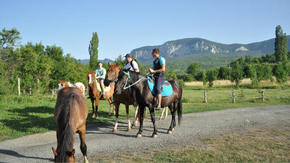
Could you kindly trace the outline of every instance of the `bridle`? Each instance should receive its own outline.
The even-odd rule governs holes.
[[[125,75],[129,76],[127,77],[125,85],[124,84],[123,90],[127,89],[135,85],[141,81],[142,80],[147,78],[143,77],[139,79],[135,82],[134,83],[127,86],[128,83],[129,82],[127,81],[131,79],[129,70],[128,72],[125,72],[123,71]]]
[[[112,80],[107,79],[107,81],[112,82],[117,82],[118,80],[118,76],[116,70],[114,74],[114,79]]]

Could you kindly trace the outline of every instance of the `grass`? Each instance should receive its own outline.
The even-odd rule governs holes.
[[[128,154],[118,156],[113,159],[119,162],[290,162],[290,143],[289,139],[290,135],[290,126],[282,126],[278,129],[250,129],[242,133],[234,133],[208,138],[204,138],[200,139],[201,143],[193,145],[190,145],[182,149],[169,150],[163,151],[165,150],[154,151],[150,153],[139,153],[135,152]],[[112,162],[108,159],[103,162]]]
[[[21,96],[21,97],[10,95],[5,96],[0,96],[0,141],[20,137],[26,135],[43,132],[55,129],[55,121],[53,117],[53,113],[56,100],[57,99],[50,96]],[[287,89],[265,89],[265,102],[261,101],[259,90],[253,89],[244,89],[236,90],[236,103],[232,104],[231,99],[232,89],[226,88],[207,89],[208,103],[203,103],[203,90],[198,88],[184,87],[186,88],[183,93],[183,113],[203,112],[205,111],[220,110],[230,108],[249,107],[253,106],[276,105],[281,105],[290,104],[290,90],[288,86]],[[97,120],[91,118],[91,104],[89,100],[87,100],[89,111],[88,124],[113,122],[114,118],[113,114],[108,116],[109,106],[107,101],[101,101],[99,108],[99,116]],[[121,104],[120,113],[120,119],[126,119],[124,106]],[[133,107],[131,106],[130,117],[133,117],[134,113]],[[158,116],[162,111],[157,111]]]

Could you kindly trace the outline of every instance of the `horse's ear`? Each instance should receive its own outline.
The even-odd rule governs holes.
[[[75,149],[71,150],[73,151],[68,151],[65,153],[69,156],[73,156],[75,153]]]
[[[121,63],[119,61],[116,66],[118,66],[119,67]]]
[[[52,147],[52,150],[55,157],[57,156],[57,153],[54,147]]]
[[[112,63],[108,62],[108,66],[111,66],[111,64]]]

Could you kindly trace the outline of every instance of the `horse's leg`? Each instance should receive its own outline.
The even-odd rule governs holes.
[[[145,106],[141,105],[139,105],[139,113],[140,111],[139,116],[139,124],[140,122],[139,130],[137,134],[137,137],[142,137],[143,125],[143,120],[144,116],[143,118],[144,114]]]
[[[168,107],[164,108],[166,109],[164,120],[166,120],[168,116]]]
[[[170,106],[169,104],[169,108],[171,112],[172,118],[169,129],[168,130],[168,134],[172,134],[173,131],[175,126],[174,127],[175,119],[175,112],[176,114],[175,104],[171,104]]]
[[[115,103],[115,105],[114,103],[116,112],[115,117],[115,123],[114,127],[113,132],[117,132],[118,131],[117,126],[118,128],[118,123],[119,109],[120,103]]]
[[[95,109],[94,100],[95,99],[91,98],[92,108],[92,118],[95,118]]]
[[[82,153],[84,157],[84,162],[87,163],[88,163],[87,154],[87,147],[85,141],[86,126],[85,124],[79,131],[79,135],[81,143],[80,144],[80,148]]]
[[[154,130],[152,136],[153,138],[157,137],[157,128],[155,122],[155,115],[154,108],[153,107],[149,107],[150,114],[151,116],[151,120],[153,124]]]
[[[132,124],[132,127],[137,125],[140,112],[139,109],[139,108],[137,105],[136,107],[134,106],[135,111],[134,120]]]
[[[126,105],[126,113],[128,124],[128,131],[132,130],[131,129],[131,124],[129,116],[129,105]]]
[[[95,105],[95,116],[96,120],[98,116],[98,108],[99,102],[99,98],[96,98]]]
[[[111,97],[107,100],[109,101],[110,109],[109,115],[112,115],[113,107],[112,101]]]
[[[166,108],[163,108],[161,114],[159,118],[160,121],[162,118]]]

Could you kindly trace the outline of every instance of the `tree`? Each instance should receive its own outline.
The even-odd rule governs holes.
[[[247,67],[247,71],[248,69],[249,76],[252,82],[252,86],[254,87],[258,86],[258,82],[257,75],[256,66],[252,64],[248,64]]]
[[[287,56],[288,48],[286,35],[283,31],[280,25],[279,24],[276,28],[275,35],[276,33],[275,44],[275,54],[276,62],[280,62],[285,61],[287,60]]]
[[[12,30],[6,30],[4,27],[0,33],[0,48],[9,48],[14,47],[16,43],[20,38],[20,32],[15,28],[10,29]]]
[[[200,71],[201,73],[201,65],[197,63],[192,63],[187,69],[187,73],[191,75],[192,75],[195,79],[197,75]]]
[[[216,70],[215,69],[211,69],[207,71],[206,74],[206,78],[209,83],[209,87],[212,87],[213,85],[213,81],[217,79],[217,74],[218,74]]]
[[[230,78],[230,68],[228,67],[220,67],[218,70],[218,79],[225,80],[231,79]]]
[[[93,35],[89,45],[88,52],[89,50],[90,59],[89,66],[90,64],[90,69],[95,69],[97,68],[98,56],[98,47],[99,41],[98,37],[97,32],[93,32]]]
[[[240,81],[242,80],[243,76],[243,69],[242,65],[237,62],[233,64],[232,64],[231,79],[231,81],[235,82],[237,88],[238,86],[239,88]]]
[[[177,76],[175,71],[173,70],[171,70],[165,73],[166,79],[173,80],[177,80]]]
[[[278,63],[278,64],[274,66],[273,71],[274,76],[275,76],[278,83],[285,83],[287,80],[288,74],[287,70],[286,65],[285,63]]]

